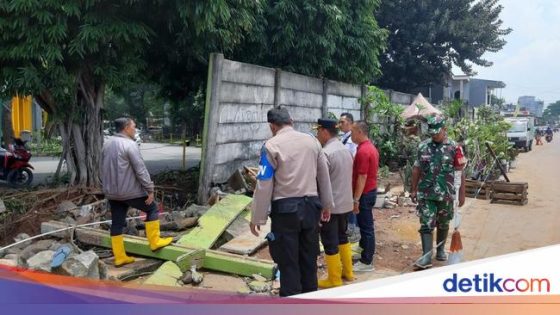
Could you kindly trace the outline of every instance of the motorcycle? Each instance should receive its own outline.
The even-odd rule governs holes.
[[[545,138],[548,143],[550,143],[553,139],[553,138],[552,134],[547,134]]]
[[[0,147],[0,180],[6,181],[12,188],[19,188],[29,186],[33,180],[33,175],[32,171],[33,167],[29,162],[32,155],[26,147],[26,143],[20,139],[15,139],[14,144],[9,146],[8,150],[2,149]]]

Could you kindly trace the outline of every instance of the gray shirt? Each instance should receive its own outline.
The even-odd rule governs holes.
[[[352,181],[352,175],[353,159],[351,154],[347,148],[336,138],[331,138],[325,145],[323,149],[324,154],[326,155],[335,207],[331,211],[332,214],[341,214],[350,212],[353,208]]]
[[[142,158],[138,146],[134,140],[123,134],[117,134],[106,141],[103,146],[101,164],[101,177],[103,189],[106,198],[110,200],[126,200],[144,197],[149,193],[154,192],[154,185]]]
[[[256,188],[253,197],[251,223],[262,226],[266,223],[272,200],[294,197],[315,196],[320,197],[323,208],[332,210],[334,206],[326,157],[322,152],[321,147],[315,137],[296,131],[291,127],[287,126],[278,131],[276,135],[267,141],[262,149]]]

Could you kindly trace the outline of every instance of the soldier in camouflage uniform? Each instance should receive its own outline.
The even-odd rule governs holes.
[[[436,245],[443,242],[437,249],[436,259],[442,261],[448,260],[445,251],[445,241],[448,235],[449,223],[453,216],[453,203],[455,194],[454,179],[455,170],[462,170],[466,162],[461,147],[447,137],[445,125],[445,119],[441,116],[428,116],[428,133],[433,137],[420,143],[416,160],[413,169],[411,195],[413,201],[418,202],[417,211],[421,226],[419,231],[421,235],[423,256],[415,262],[415,266],[420,269],[426,269],[431,267],[433,240],[432,231],[437,227]],[[464,176],[462,176],[461,185],[459,192],[459,207],[465,203],[465,195]]]

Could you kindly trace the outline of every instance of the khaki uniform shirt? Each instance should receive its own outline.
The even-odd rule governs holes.
[[[296,131],[291,126],[287,126],[278,131],[276,135],[267,141],[262,149],[256,188],[253,197],[251,222],[256,225],[262,225],[266,224],[272,201],[284,198],[312,196],[319,196],[324,209],[332,210],[334,206],[327,162],[319,143],[313,136]]]
[[[336,138],[331,138],[325,145],[323,149],[324,154],[326,155],[335,207],[331,211],[332,214],[341,214],[350,212],[353,208],[352,181],[352,175],[353,157],[349,150]]]

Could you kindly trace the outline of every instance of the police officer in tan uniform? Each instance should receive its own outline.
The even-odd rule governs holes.
[[[287,110],[279,107],[268,110],[267,117],[273,137],[266,142],[262,148],[256,187],[253,199],[250,229],[254,235],[259,236],[260,226],[265,224],[270,212],[271,222],[271,232],[267,236],[271,257],[278,265],[280,273],[280,296],[288,296],[317,290],[318,283],[317,274],[317,257],[319,253],[319,225],[322,216],[325,221],[334,207],[328,168],[326,158],[317,139],[307,134],[295,131],[292,126],[292,120]]]
[[[321,239],[324,249],[328,275],[326,279],[319,280],[318,284],[319,288],[328,288],[342,285],[342,277],[349,281],[353,281],[352,250],[347,235],[348,219],[348,214],[352,212],[353,206],[352,183],[352,176],[353,158],[351,153],[337,137],[338,132],[336,120],[326,119],[319,119],[316,127],[317,131],[317,137],[323,148],[327,161],[335,206],[331,212],[330,219],[322,224],[321,229]]]

